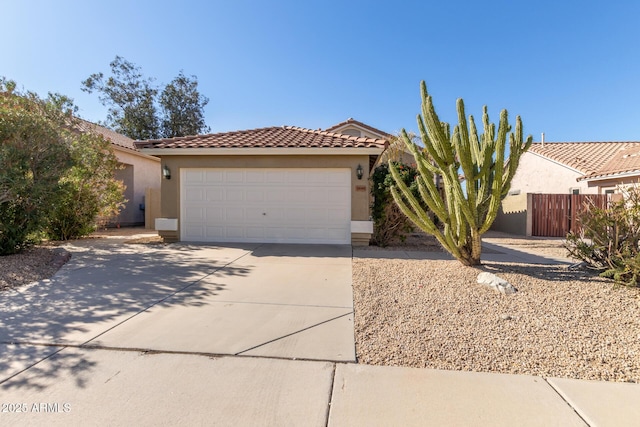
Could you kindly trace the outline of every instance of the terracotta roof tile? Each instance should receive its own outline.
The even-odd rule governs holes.
[[[347,119],[347,120],[330,127],[324,130],[331,132],[341,127],[349,124],[353,124],[364,128],[369,130],[373,132],[384,136],[385,137],[389,137],[392,135],[388,133],[373,127],[362,122],[356,120],[352,118]]]
[[[640,151],[640,142],[545,142],[532,144],[529,151],[555,161],[566,165],[581,172],[586,175],[593,174],[605,169],[612,170],[616,167],[612,162],[618,153],[624,150],[635,148]]]
[[[597,170],[581,178],[581,179],[585,179],[601,177],[623,173],[636,172],[640,172],[640,142],[636,143],[629,143],[623,148],[618,151],[612,156],[610,160]]]
[[[386,140],[351,136],[326,131],[314,130],[289,126],[283,126],[212,134],[189,136],[163,139],[139,141],[135,143],[138,148],[171,149],[210,148],[375,148],[384,148]]]
[[[76,118],[77,122],[77,128],[82,132],[93,132],[101,135],[115,145],[133,150],[138,151],[136,147],[133,139],[123,135],[104,127],[82,119]]]

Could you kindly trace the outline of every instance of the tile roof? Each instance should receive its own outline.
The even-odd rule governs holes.
[[[640,142],[545,142],[544,144],[540,143],[533,143],[528,151],[566,165],[586,175],[590,175],[602,170],[613,170],[616,166],[612,162],[616,155],[623,150],[635,148],[640,150]]]
[[[386,140],[351,136],[331,132],[288,126],[282,127],[271,127],[249,130],[238,131],[152,140],[136,141],[136,146],[139,148],[152,149],[226,148],[384,148],[387,144]]]
[[[110,141],[113,145],[138,151],[135,145],[134,140],[107,128],[82,119],[76,118],[77,122],[77,128],[82,132],[93,132],[103,136],[106,139]]]
[[[368,125],[362,122],[356,120],[352,118],[347,119],[347,120],[330,127],[324,130],[331,132],[343,126],[351,124],[359,126],[366,129],[370,131],[381,135],[385,137],[389,137],[392,135],[388,133]]]
[[[610,159],[610,160],[597,170],[581,178],[580,180],[604,177],[623,173],[638,172],[640,173],[640,142],[636,143],[629,143],[623,148],[616,152]]]

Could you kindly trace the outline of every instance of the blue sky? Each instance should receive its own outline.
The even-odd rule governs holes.
[[[547,141],[605,141],[640,140],[640,38],[638,1],[545,0],[529,1],[399,1],[389,2],[316,0],[300,1],[145,1],[3,0],[2,7],[0,74],[37,93],[57,92],[73,97],[83,118],[94,121],[106,119],[106,108],[100,105],[96,94],[81,93],[81,81],[94,72],[109,72],[108,64],[117,54],[141,67],[144,74],[166,84],[181,71],[198,77],[200,92],[210,98],[205,119],[214,132],[284,125],[323,129],[351,117],[391,133],[403,128],[417,130],[415,116],[420,110],[419,82],[425,79],[442,120],[455,121],[455,99],[464,98],[468,113],[480,118],[482,105],[488,105],[493,122],[502,108],[508,109],[512,124],[520,114],[527,132],[538,142],[543,131]]]

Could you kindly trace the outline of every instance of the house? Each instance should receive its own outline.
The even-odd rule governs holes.
[[[325,129],[326,131],[339,133],[347,135],[372,138],[384,139],[390,143],[388,148],[379,159],[376,166],[380,164],[385,163],[391,158],[395,158],[400,161],[406,164],[411,164],[416,163],[411,153],[401,140],[397,145],[393,143],[396,139],[393,135],[351,118],[347,120]]]
[[[78,126],[81,132],[90,132],[98,134],[111,142],[116,157],[122,168],[115,171],[116,178],[124,182],[125,188],[124,196],[127,201],[123,209],[110,225],[116,226],[129,226],[144,225],[148,228],[153,228],[153,210],[150,201],[146,199],[147,192],[154,191],[159,192],[161,181],[160,159],[140,152],[132,139],[106,128],[78,118]],[[145,212],[148,216],[145,222]]]
[[[511,185],[511,192],[532,193],[602,194],[615,190],[616,185],[634,179],[627,174],[635,168],[640,170],[640,161],[635,161],[635,156],[627,158],[630,154],[640,152],[640,142],[563,142],[561,143],[538,143],[532,144],[529,150],[522,155],[519,166]],[[636,177],[640,176],[640,172],[636,172]],[[624,177],[619,173],[625,173]]]
[[[164,177],[161,186],[161,218],[156,221],[159,234],[168,241],[306,243],[321,243],[367,245],[373,230],[370,214],[368,176],[371,168],[389,144],[383,139],[287,126],[135,142],[143,154],[161,157]]]
[[[529,150],[522,155],[519,166],[513,178],[508,196],[503,200],[501,210],[492,229],[522,234],[531,228],[531,219],[527,219],[527,212],[530,212],[531,197],[526,196],[534,193],[551,194],[612,194],[618,192],[618,186],[640,181],[640,142],[542,142],[532,144]]]

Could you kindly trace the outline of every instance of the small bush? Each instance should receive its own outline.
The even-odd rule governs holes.
[[[390,173],[388,164],[385,163],[377,167],[371,177],[372,183],[371,190],[373,198],[372,211],[372,216],[374,223],[374,232],[372,238],[372,242],[377,245],[383,247],[388,245],[395,239],[406,240],[406,234],[412,232],[414,229],[412,222],[402,213],[394,201],[389,188],[395,183]],[[418,190],[416,180],[417,172],[415,168],[399,162],[392,162],[397,166],[406,185],[417,195]]]
[[[639,286],[640,279],[640,186],[637,184],[620,190],[624,196],[621,200],[613,202],[605,209],[599,208],[592,204],[579,217],[583,230],[580,234],[569,233],[565,245],[572,257],[586,263],[588,267],[599,271],[601,276],[614,279],[616,283],[628,286]]]

